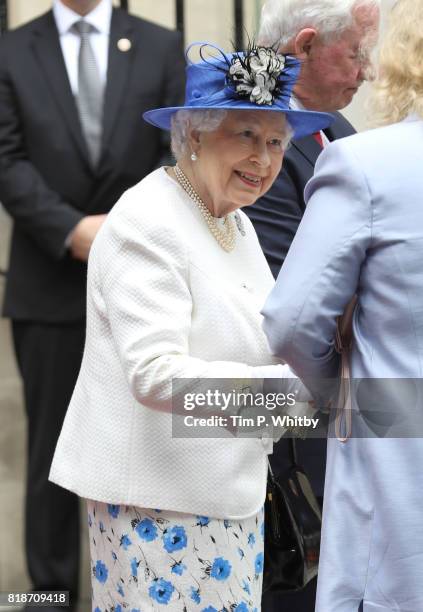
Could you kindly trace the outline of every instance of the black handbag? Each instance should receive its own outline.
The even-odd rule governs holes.
[[[317,575],[321,532],[321,511],[306,474],[297,462],[295,439],[290,439],[291,465],[286,473],[281,477],[276,478],[269,464],[267,491],[265,506],[265,527],[264,560],[263,591],[294,591],[302,589],[312,579]]]

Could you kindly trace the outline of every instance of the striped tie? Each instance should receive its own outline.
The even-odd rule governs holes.
[[[90,33],[96,29],[84,20],[79,20],[73,27],[75,31],[80,37],[80,46],[78,62],[78,86],[77,105],[82,128],[90,156],[92,166],[96,167],[99,161],[101,150],[104,86],[101,80],[98,68],[90,41]]]

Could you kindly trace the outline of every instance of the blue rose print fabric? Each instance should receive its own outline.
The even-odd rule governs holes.
[[[222,520],[201,516],[88,501],[88,519],[90,543],[93,612],[147,612],[164,610],[174,612],[260,612],[263,571],[264,517],[263,510],[251,518],[239,520]]]

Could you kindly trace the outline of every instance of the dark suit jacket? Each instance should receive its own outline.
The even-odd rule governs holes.
[[[305,210],[304,195],[305,185],[312,176],[317,158],[322,149],[312,135],[293,142],[284,157],[283,167],[278,177],[270,190],[252,206],[243,209],[250,218],[254,226],[264,253],[274,276],[276,277],[285,258]],[[316,495],[323,496],[326,440],[311,439],[305,441],[297,440],[298,461],[305,468],[311,480]],[[347,120],[339,113],[335,113],[335,122],[324,131],[330,141],[353,134],[355,130]],[[283,472],[289,463],[289,442],[283,439],[274,448],[274,453],[270,457],[274,470],[279,473]]]
[[[168,139],[157,129],[143,121],[141,113],[156,106],[178,105],[183,99],[184,63],[180,35],[114,8],[112,16],[105,101],[102,155],[97,170],[91,169],[74,98],[70,86],[52,11],[2,37],[0,41],[0,200],[14,221],[9,268],[3,314],[14,319],[56,323],[80,320],[85,317],[85,289],[86,265],[71,258],[64,248],[66,237],[84,215],[107,213],[125,190],[136,183],[158,165],[168,145]],[[128,38],[133,45],[128,52],[118,50],[117,40]],[[140,202],[140,206],[154,203]]]
[[[285,155],[282,169],[271,189],[252,206],[242,209],[250,218],[254,226],[264,253],[274,276],[276,277],[292,242],[305,209],[304,196],[304,187],[313,174],[315,163],[322,149],[312,135],[299,140],[294,140]],[[334,123],[324,131],[330,141],[353,134],[355,130],[347,120],[339,113],[334,113]]]

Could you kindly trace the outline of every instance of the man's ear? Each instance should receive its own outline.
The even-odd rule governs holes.
[[[299,32],[295,38],[294,43],[294,47],[295,55],[298,59],[303,60],[307,60],[311,52],[312,48],[316,41],[317,37],[317,31],[312,28],[305,28]]]

